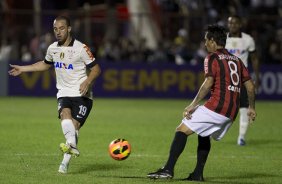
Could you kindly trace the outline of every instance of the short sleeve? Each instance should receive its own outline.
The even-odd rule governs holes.
[[[86,65],[88,65],[94,61],[95,59],[92,53],[89,48],[89,47],[84,44],[81,52],[81,57],[83,61]]]
[[[256,50],[255,43],[254,39],[251,37],[249,39],[249,44],[248,51],[251,52],[255,51]]]
[[[52,63],[53,61],[53,60],[50,50],[50,46],[49,46],[46,52],[45,58],[44,62],[45,60],[45,63]]]
[[[214,56],[213,55],[210,55],[206,56],[206,57],[204,61],[204,71],[205,77],[212,76],[213,78],[216,74],[216,62],[212,61],[214,60]]]

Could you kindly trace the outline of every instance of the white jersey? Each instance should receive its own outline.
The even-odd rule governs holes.
[[[48,47],[44,62],[48,64],[53,64],[55,69],[57,83],[56,86],[58,90],[57,98],[64,97],[78,97],[82,96],[79,91],[80,85],[85,79],[86,81],[87,75],[86,66],[94,66],[94,61],[95,59],[89,49],[86,45],[78,41],[73,39],[69,45],[70,46],[62,46],[58,45],[58,42],[55,42]],[[92,99],[91,92],[85,96]]]
[[[225,48],[232,54],[240,58],[243,62],[246,67],[248,67],[248,58],[249,52],[251,52],[255,51],[255,43],[253,38],[248,34],[242,32],[241,35],[241,37],[229,37],[229,33],[227,36]]]

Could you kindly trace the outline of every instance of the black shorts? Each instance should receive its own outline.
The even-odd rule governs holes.
[[[247,93],[247,91],[244,85],[243,85],[241,89],[240,100],[240,107],[248,108],[249,107],[249,103]]]
[[[93,102],[91,99],[84,97],[62,97],[58,99],[58,106],[59,120],[60,118],[60,114],[63,108],[70,108],[71,110],[71,112],[72,118],[80,122],[80,126],[82,127],[88,116],[92,108]]]

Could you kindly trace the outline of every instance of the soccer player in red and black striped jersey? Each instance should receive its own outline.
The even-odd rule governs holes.
[[[228,52],[225,48],[226,38],[227,36],[226,31],[223,27],[216,25],[209,25],[205,35],[205,45],[209,53],[204,62],[205,79],[193,101],[184,109],[182,122],[180,124],[176,129],[175,136],[170,148],[169,157],[164,167],[154,172],[147,175],[150,178],[156,179],[163,178],[173,178],[174,172],[174,167],[178,158],[184,149],[185,147],[188,136],[194,133],[198,134],[197,162],[194,171],[184,180],[197,181],[204,181],[203,174],[204,167],[211,147],[210,138],[211,137],[216,140],[220,140],[228,130],[232,124],[238,112],[240,100],[240,94],[242,85],[246,86],[249,103],[248,115],[250,121],[254,121],[256,116],[255,107],[255,88],[247,70],[242,61],[237,57]],[[199,105],[199,104],[210,91],[210,97],[203,105]]]

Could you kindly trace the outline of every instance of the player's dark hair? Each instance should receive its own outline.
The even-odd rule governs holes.
[[[231,16],[228,17],[231,18],[229,17],[234,18],[236,19],[240,22],[242,22],[242,18],[238,15],[231,15]]]
[[[58,16],[58,18],[57,16],[55,20],[65,20],[65,21],[67,25],[67,26],[71,26],[70,19],[68,17],[64,16]]]
[[[218,45],[225,47],[227,35],[227,33],[226,29],[222,26],[214,24],[212,25],[208,25],[207,29],[206,30],[206,34],[207,32],[206,36],[209,40],[213,39],[217,44]]]

